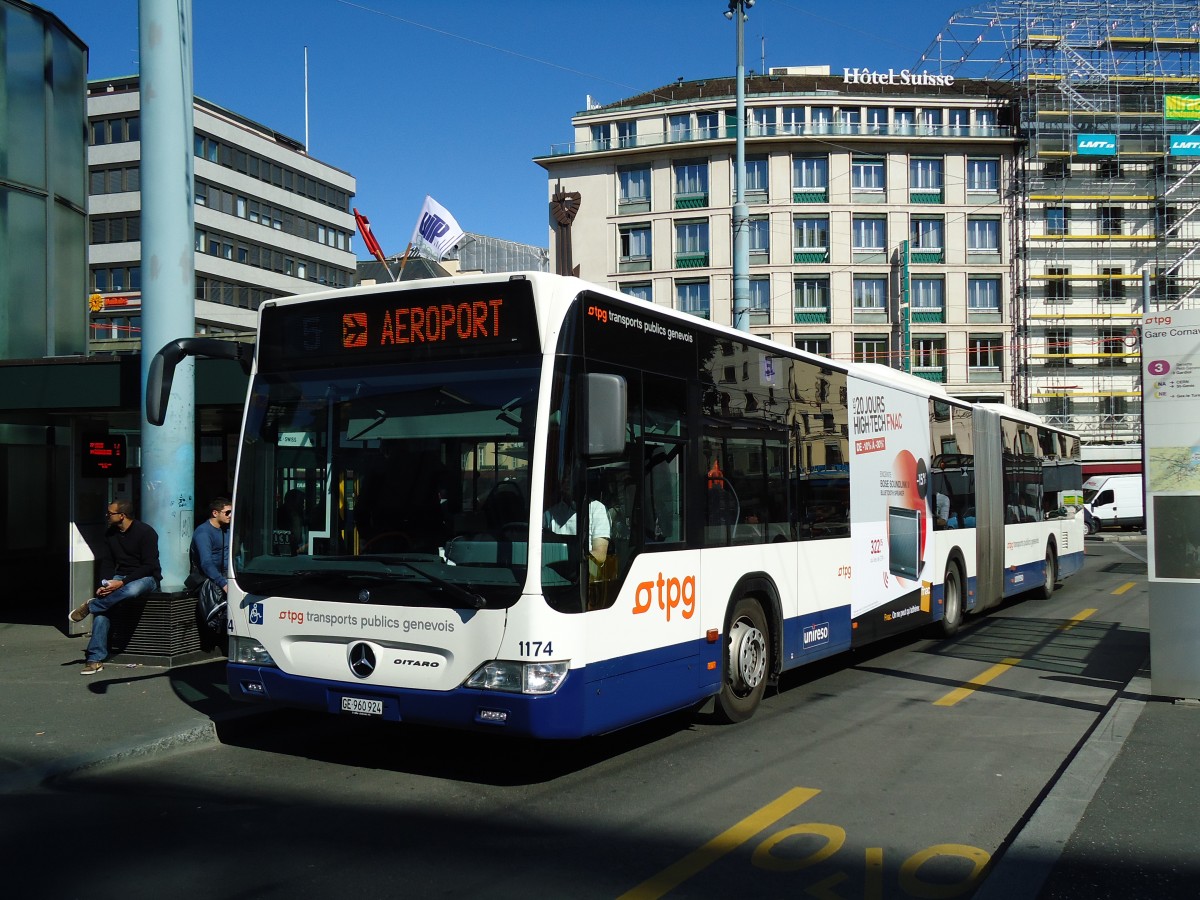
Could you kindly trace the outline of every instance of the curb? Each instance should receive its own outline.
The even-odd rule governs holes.
[[[1061,773],[1022,829],[1005,849],[997,864],[973,896],[973,900],[1009,900],[1013,897],[1037,897],[1054,868],[1109,769],[1146,705],[1146,700],[1151,694],[1149,677],[1135,676],[1119,693],[1114,703],[1075,753],[1066,769]]]
[[[55,780],[98,767],[202,745],[220,743],[219,728],[225,724],[264,715],[278,708],[271,705],[256,706],[227,711],[212,718],[197,722],[190,727],[170,728],[140,736],[127,743],[111,745],[82,753],[33,765],[18,771],[0,775],[0,795],[32,790]]]
[[[217,741],[216,721],[209,720],[181,730],[170,730],[143,736],[132,743],[114,745],[35,765],[0,777],[0,794],[31,790],[55,779],[96,767],[198,744]]]
[[[1138,533],[1126,534],[1115,533],[1113,534],[1105,534],[1085,535],[1084,542],[1089,544],[1100,543],[1117,544],[1124,543],[1144,543],[1148,540],[1145,534]]]

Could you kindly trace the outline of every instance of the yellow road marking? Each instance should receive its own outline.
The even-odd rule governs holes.
[[[1114,595],[1119,595],[1123,594],[1137,585],[1133,582],[1129,582],[1111,592]]]
[[[1085,620],[1098,611],[1097,609],[1089,608],[1083,610],[1070,619],[1067,623],[1060,627],[1060,631],[1068,631],[1077,624]]]
[[[652,900],[663,896],[676,888],[771,824],[789,813],[818,794],[818,790],[797,787],[748,816],[698,849],[621,896],[618,900]]]
[[[954,705],[1008,670],[1020,664],[1020,659],[1008,658],[990,668],[964,685],[951,691],[933,703],[934,706],[950,706]]]
[[[1008,670],[1020,664],[1022,660],[1015,658],[1007,658],[1003,661],[993,666],[962,686],[951,691],[935,701],[933,705],[946,707],[955,705]],[[1096,613],[1098,609],[1088,608],[1078,613],[1061,626],[1059,630],[1063,632],[1067,631]]]

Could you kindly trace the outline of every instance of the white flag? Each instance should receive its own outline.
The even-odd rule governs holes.
[[[410,241],[414,248],[428,247],[436,260],[441,260],[464,237],[464,233],[452,215],[431,197],[426,195],[422,209]]]

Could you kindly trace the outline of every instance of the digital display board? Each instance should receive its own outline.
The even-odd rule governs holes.
[[[82,477],[124,477],[127,473],[127,444],[125,435],[95,434],[84,434],[82,440]]]
[[[444,285],[416,288],[398,288],[307,303],[272,306],[264,310],[259,342],[259,370],[265,372],[360,364],[383,364],[536,352],[540,344],[531,283],[522,279],[492,284]]]
[[[888,529],[889,571],[893,574],[912,580],[916,580],[921,568],[920,541],[922,525],[920,511],[899,507],[888,507]]]

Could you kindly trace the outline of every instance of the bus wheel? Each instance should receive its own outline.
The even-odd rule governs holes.
[[[1050,599],[1053,593],[1057,579],[1057,564],[1056,555],[1053,546],[1047,545],[1044,568],[1045,582],[1041,589],[1040,596],[1044,599]]]
[[[717,718],[728,723],[740,722],[753,715],[764,693],[770,670],[770,644],[765,614],[760,603],[752,597],[743,597],[737,603],[732,614],[726,652],[724,681],[716,702],[715,710]]]
[[[943,617],[941,621],[941,631],[944,637],[951,637],[957,632],[962,622],[963,610],[962,598],[963,594],[961,575],[957,564],[951,563],[946,570],[943,583]]]

